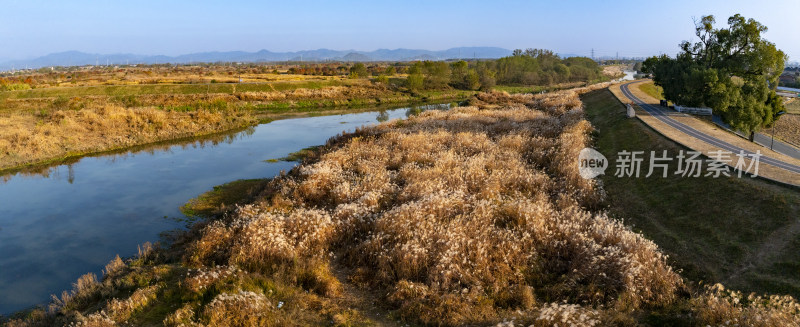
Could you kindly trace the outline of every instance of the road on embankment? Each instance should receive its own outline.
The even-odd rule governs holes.
[[[663,123],[679,131],[717,148],[736,154],[742,151],[750,156],[755,152],[734,145],[682,123],[671,117],[655,105],[649,104],[643,101],[633,94],[628,86],[637,82],[621,85],[622,94],[649,114]],[[800,174],[800,166],[778,159],[767,154],[762,153],[760,162],[782,169],[795,174]]]

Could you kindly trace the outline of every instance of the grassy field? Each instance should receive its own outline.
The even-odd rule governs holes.
[[[656,99],[664,99],[663,91],[663,87],[657,86],[651,82],[645,82],[643,83],[639,83],[638,87],[644,92],[652,97]]]
[[[29,114],[15,113],[0,117],[0,171],[61,160],[80,155],[101,152],[168,140],[207,135],[223,131],[246,127],[256,123],[257,119],[249,113],[223,105],[215,108],[200,108],[189,111],[167,111],[150,108],[125,108],[117,106],[107,105],[90,107],[77,110],[60,110],[33,115]]]
[[[334,77],[295,75],[280,75],[284,78],[277,82],[261,83],[248,83],[95,85],[90,78],[84,81],[90,85],[61,87],[42,87],[26,90],[0,92],[0,170],[18,169],[26,166],[63,160],[70,157],[162,141],[210,134],[282,118],[376,106],[459,100],[471,96],[475,92],[453,89],[429,90],[410,92],[398,85],[373,82],[367,79],[345,79]],[[166,70],[160,75],[178,74],[182,71],[176,67],[176,71]]]
[[[786,103],[785,105],[788,113],[799,115],[800,115],[800,98],[794,98]]]
[[[578,87],[582,86],[586,83],[576,82],[578,83],[567,83],[558,85],[550,86],[518,86],[498,85],[492,88],[495,90],[507,92],[512,94],[517,93],[532,93],[534,94],[544,92],[549,92]]]
[[[41,88],[27,90],[0,92],[0,99],[21,99],[89,96],[132,96],[154,94],[197,94],[220,93],[232,94],[238,92],[262,92],[295,90],[300,88],[311,89],[320,89],[324,87],[353,85],[358,82],[345,80],[329,79],[331,80],[299,81],[290,81],[263,83],[241,83],[189,84],[145,84],[123,85],[103,85],[76,87],[63,87]]]
[[[786,114],[781,116],[774,126],[774,133],[775,137],[782,140],[800,147],[800,114]],[[767,135],[772,135],[773,131],[773,128],[766,128],[761,131]]]
[[[619,217],[662,247],[670,256],[670,262],[682,271],[683,275],[693,281],[720,282],[738,290],[800,295],[800,277],[797,273],[800,260],[800,244],[796,241],[800,232],[800,194],[797,190],[785,188],[749,178],[683,178],[672,174],[667,178],[656,177],[644,178],[615,178],[613,165],[602,179],[609,197],[610,214]],[[672,158],[683,148],[656,133],[637,120],[624,118],[624,107],[609,91],[603,90],[584,95],[582,99],[586,105],[586,114],[597,130],[595,143],[598,150],[612,160],[619,151],[667,151]],[[677,168],[673,159],[669,171],[674,172]],[[648,162],[642,164],[643,174],[647,172]]]
[[[312,158],[290,172],[269,180],[240,181],[222,186],[186,205],[192,214],[213,214],[212,218],[197,223],[168,248],[144,246],[136,258],[111,260],[101,281],[88,273],[44,310],[34,310],[9,326],[82,325],[114,324],[185,326],[205,325],[234,326],[328,325],[349,326],[425,324],[436,326],[491,325],[506,321],[535,326],[721,325],[728,321],[741,324],[788,325],[800,322],[795,314],[799,304],[789,298],[744,297],[718,286],[695,291],[687,287],[655,244],[603,213],[604,197],[594,181],[579,177],[576,156],[591,140],[592,126],[585,120],[576,91],[535,96],[488,92],[471,99],[471,106],[445,111],[432,111],[401,121],[390,122],[337,137],[312,153]],[[600,90],[584,98],[592,107],[607,106]],[[251,202],[231,210],[220,205],[225,201]],[[617,192],[613,180],[608,189]]]
[[[447,86],[436,89],[412,90],[406,89],[403,74],[398,74],[381,82],[367,78],[350,79],[340,73],[348,69],[332,64],[320,66],[338,74],[332,76],[294,74],[290,71],[305,68],[276,66],[226,66],[222,65],[131,67],[114,68],[108,67],[74,67],[66,71],[51,71],[8,77],[2,81],[14,83],[25,82],[28,90],[0,91],[0,161],[0,170],[9,170],[42,163],[59,161],[70,157],[179,138],[203,135],[238,128],[256,123],[300,115],[317,114],[326,111],[339,111],[343,108],[360,108],[390,105],[459,100],[475,95],[474,91],[453,89]],[[545,87],[496,87],[513,92],[534,92],[572,87],[582,83],[574,83]],[[377,66],[371,70],[383,69]]]

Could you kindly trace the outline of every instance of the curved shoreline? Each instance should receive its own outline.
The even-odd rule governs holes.
[[[187,142],[201,141],[207,138],[242,132],[248,128],[278,120],[299,118],[315,116],[322,116],[394,109],[417,105],[432,104],[427,101],[410,101],[412,102],[359,106],[337,106],[316,108],[307,111],[302,108],[297,108],[290,111],[278,113],[267,113],[251,112],[254,119],[252,123],[228,129],[218,130],[207,133],[200,133],[158,140],[125,146],[113,147],[94,151],[76,152],[69,152],[61,156],[0,169],[0,176],[6,176],[21,173],[31,172],[35,173],[56,166],[73,162],[85,157],[91,157],[123,153],[132,151],[137,152],[153,147],[165,145],[176,145]],[[455,98],[436,99],[436,103],[461,100],[460,96]]]

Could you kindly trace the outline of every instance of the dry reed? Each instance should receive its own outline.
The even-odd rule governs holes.
[[[341,283],[350,283],[383,301],[385,309],[395,311],[400,318],[430,325],[498,324],[598,326],[635,323],[636,311],[669,308],[681,300],[690,305],[697,325],[785,325],[798,323],[798,305],[791,297],[747,297],[715,286],[689,300],[681,278],[670,267],[656,245],[600,211],[603,191],[593,181],[580,178],[576,164],[577,153],[588,144],[591,127],[583,118],[577,95],[589,88],[538,96],[489,93],[478,96],[471,107],[427,112],[404,121],[392,121],[333,138],[319,154],[299,167],[270,181],[259,200],[213,220],[197,223],[176,248],[180,266],[194,267],[181,276],[184,303],[172,309],[162,323],[173,326],[271,325],[306,317],[297,312],[313,312],[327,317],[327,321],[345,321],[352,311],[337,314],[319,303],[342,301],[348,296]],[[75,321],[122,322],[147,300],[150,288],[139,288],[128,300],[112,300],[100,310],[72,313]],[[268,287],[243,287],[260,278],[301,288],[312,294],[297,300],[288,311]],[[68,295],[59,308],[66,317],[69,303],[85,293],[79,290]],[[119,277],[107,277],[102,286],[122,278],[124,268],[107,268]],[[98,282],[89,280],[83,287],[86,294],[97,294]],[[209,301],[190,300],[207,296]]]

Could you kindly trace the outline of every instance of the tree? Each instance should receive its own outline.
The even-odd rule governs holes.
[[[464,83],[465,89],[470,90],[478,90],[481,86],[481,80],[479,75],[475,69],[469,69],[465,77]]]
[[[772,124],[778,112],[784,110],[783,105],[776,93],[779,78],[788,57],[772,43],[762,38],[761,34],[767,31],[767,27],[752,19],[747,19],[737,13],[728,19],[728,28],[714,28],[715,20],[714,16],[705,16],[695,23],[695,33],[700,41],[693,43],[685,41],[680,44],[681,51],[675,59],[665,56],[648,58],[642,65],[642,72],[653,74],[654,83],[663,87],[666,99],[682,105],[710,107],[721,116],[723,120],[734,128],[749,133],[752,141],[755,131]]]
[[[350,73],[352,78],[363,78],[368,77],[368,72],[366,66],[362,63],[359,62],[350,67]]]
[[[486,63],[479,63],[476,68],[476,70],[479,80],[479,86],[481,91],[491,91],[496,84],[495,71],[489,68]]]
[[[389,84],[389,80],[388,76],[381,74],[376,79],[377,82],[383,84],[387,85]]]
[[[474,68],[470,68],[466,61],[462,60],[451,64],[451,78],[450,85],[458,89],[473,90],[477,90],[480,85],[479,77]]]
[[[426,61],[423,63],[425,78],[424,83],[426,88],[431,89],[436,89],[445,88],[450,81],[451,73],[450,67],[447,63],[440,61]]]
[[[419,90],[423,88],[424,78],[421,73],[415,72],[410,74],[409,74],[407,78],[406,83],[407,86],[410,90],[415,91]]]

